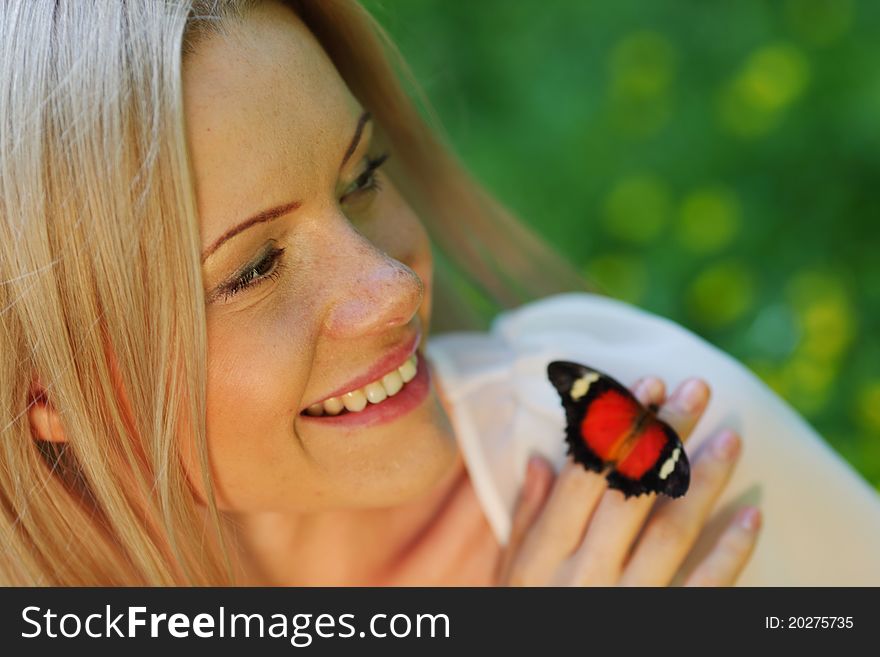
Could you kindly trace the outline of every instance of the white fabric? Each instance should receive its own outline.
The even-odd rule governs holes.
[[[710,384],[713,398],[686,447],[689,454],[706,438],[725,426],[737,430],[744,440],[740,461],[684,571],[694,564],[697,555],[703,555],[734,510],[747,503],[758,503],[765,519],[754,555],[739,579],[738,585],[880,585],[880,496],[788,405],[736,360],[677,324],[620,301],[593,294],[573,293],[552,296],[497,316],[489,332],[465,332],[436,335],[428,341],[427,352],[452,407],[452,419],[475,490],[499,542],[505,543],[510,530],[512,514],[530,453],[541,453],[559,467],[565,462],[564,413],[558,395],[546,377],[546,364],[553,359],[572,360],[598,368],[630,386],[642,375],[663,377],[670,392],[684,379],[698,375]]]

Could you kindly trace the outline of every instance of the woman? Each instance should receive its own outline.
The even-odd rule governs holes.
[[[525,485],[515,480],[516,513],[507,531],[485,513],[487,478],[477,479],[456,443],[470,417],[464,399],[468,390],[453,359],[486,353],[449,340],[431,351],[446,374],[433,370],[425,349],[432,315],[448,326],[463,326],[470,316],[434,273],[429,236],[494,298],[513,306],[517,283],[533,296],[550,290],[526,282],[549,281],[570,289],[578,281],[551,253],[469,183],[421,123],[396,84],[366,15],[349,2],[27,2],[4,3],[3,32],[0,305],[3,431],[0,483],[4,547],[0,575],[6,584],[666,584],[673,580],[733,469],[741,443],[735,432],[721,431],[694,456],[692,490],[678,502],[654,504],[654,496],[625,500],[598,476],[568,462],[556,476],[546,459],[533,460]],[[746,505],[707,550],[692,556],[685,583],[730,584],[748,560],[760,526],[756,508]],[[662,404],[662,414],[686,439],[708,405],[709,387],[696,378],[665,398],[664,382],[650,376],[633,385],[641,401]],[[521,477],[524,458],[506,469],[511,480]]]

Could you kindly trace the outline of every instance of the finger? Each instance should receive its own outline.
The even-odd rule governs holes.
[[[672,579],[696,540],[719,495],[728,481],[739,454],[741,441],[733,431],[723,431],[710,442],[703,445],[695,457],[688,494],[680,500],[660,500],[636,543],[631,559],[625,564],[620,583],[624,585],[655,586],[667,586]]]
[[[546,583],[561,561],[569,556],[581,542],[586,525],[606,486],[604,476],[588,470],[569,457],[557,478],[549,497],[538,519],[528,531],[519,554],[513,557],[514,561],[510,564],[509,581],[518,585],[539,584]],[[642,378],[635,384],[634,388],[639,391],[650,387],[653,391],[649,397],[657,403],[662,403],[665,390],[661,381],[651,378]]]
[[[511,582],[520,585],[532,585],[545,583],[561,561],[574,550],[582,535],[586,524],[605,487],[605,481],[601,474],[586,470],[583,466],[569,458],[559,474],[541,514],[526,535],[521,550],[512,567]]]
[[[684,586],[733,586],[754,550],[762,521],[760,511],[754,507],[745,507],[738,512],[732,522],[721,536],[712,551],[690,575],[685,582]]]
[[[644,404],[655,404],[659,406],[663,405],[666,401],[666,387],[664,381],[657,377],[649,376],[638,379],[630,388],[636,398]]]
[[[711,390],[704,380],[697,378],[690,378],[682,383],[673,394],[668,403],[662,406],[658,413],[658,417],[668,423],[676,432],[683,441],[688,438],[705,410],[711,395]]]
[[[653,494],[627,500],[620,491],[607,489],[603,484],[603,491],[580,547],[572,556],[572,572],[575,583],[583,585],[611,585],[616,582],[626,549],[657,497]],[[665,387],[660,379],[653,378],[641,381],[632,391],[642,404],[661,404],[665,395]]]
[[[541,457],[536,455],[529,459],[526,475],[519,498],[513,520],[509,538],[498,567],[497,576],[497,582],[508,582],[511,565],[515,556],[519,554],[520,548],[528,530],[532,525],[544,503],[551,489],[555,476],[551,464]]]

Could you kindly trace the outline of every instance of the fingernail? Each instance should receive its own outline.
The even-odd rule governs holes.
[[[639,384],[638,395],[641,399],[646,399],[652,401],[659,401],[663,394],[663,389],[660,380],[654,377],[650,377],[645,379]]]
[[[704,383],[698,379],[690,379],[684,386],[681,391],[680,403],[682,408],[687,412],[694,412],[705,402],[707,388]]]
[[[541,456],[534,455],[529,458],[527,465],[525,485],[530,492],[535,490],[539,472],[543,465]]]
[[[727,429],[716,439],[713,445],[713,452],[719,458],[725,460],[732,460],[736,455],[739,449],[740,441],[736,433]]]
[[[758,509],[754,507],[746,507],[739,512],[739,516],[737,520],[738,524],[743,528],[749,531],[755,531],[760,527],[761,519],[761,515]]]
[[[533,479],[538,466],[538,456],[530,456],[527,462],[526,475],[526,479],[529,480]]]

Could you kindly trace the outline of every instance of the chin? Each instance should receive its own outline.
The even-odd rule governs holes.
[[[365,469],[359,469],[362,479],[349,493],[356,506],[369,507],[393,506],[409,502],[429,493],[449,474],[457,462],[458,446],[451,425],[435,395],[431,393],[423,411],[395,427],[388,427],[382,439],[382,449],[372,455],[371,463],[365,463]]]
[[[448,476],[456,464],[459,450],[453,434],[449,433],[436,439],[437,446],[423,458],[418,469],[413,468],[411,475],[402,482],[401,489],[395,500],[400,503],[416,499],[431,492]]]
[[[451,471],[457,462],[458,446],[451,424],[435,396],[431,395],[427,417],[407,428],[403,428],[396,437],[401,441],[380,474],[381,492],[377,490],[377,506],[389,506],[408,502],[427,494],[438,486]]]

